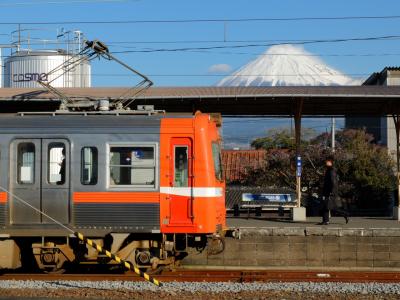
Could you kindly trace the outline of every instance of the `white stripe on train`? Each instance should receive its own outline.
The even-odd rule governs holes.
[[[218,187],[160,187],[160,193],[180,196],[195,197],[221,197],[223,194],[223,189]]]

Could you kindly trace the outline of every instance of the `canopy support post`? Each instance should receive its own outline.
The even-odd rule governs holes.
[[[304,207],[301,207],[301,151],[301,128],[302,114],[304,101],[303,97],[295,100],[295,111],[294,115],[295,131],[295,139],[296,165],[295,169],[296,175],[296,207],[294,207],[292,213],[292,217],[294,221],[306,221],[306,211]]]
[[[399,220],[400,222],[400,203],[399,205],[400,199],[400,114],[393,114],[393,119],[395,127],[396,135],[396,166],[397,186],[397,199],[394,204],[393,214],[393,218]]]
[[[303,98],[302,98],[296,101],[295,115],[294,116],[295,126],[295,143],[296,159],[301,156],[301,124],[302,118]],[[301,203],[301,173],[297,172],[297,170],[296,171],[296,195],[297,207],[300,207]],[[298,167],[296,164],[296,170]]]

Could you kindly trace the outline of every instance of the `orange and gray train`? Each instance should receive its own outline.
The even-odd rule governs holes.
[[[211,246],[211,252],[222,250],[225,226],[225,186],[222,176],[220,150],[220,139],[216,124],[209,115],[200,113],[190,116],[107,114],[98,115],[66,113],[62,114],[27,114],[0,116],[0,268],[19,268],[21,264],[35,262],[41,270],[57,271],[65,267],[65,263],[111,263],[108,258],[104,257],[77,240],[68,229],[80,232],[133,265],[147,269],[157,269],[161,266],[171,265],[186,255],[190,247],[201,250]]]

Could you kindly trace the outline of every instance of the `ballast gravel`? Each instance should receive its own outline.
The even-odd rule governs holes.
[[[216,283],[202,282],[167,282],[161,287],[157,287],[147,282],[111,281],[51,281],[29,280],[25,281],[17,280],[5,280],[0,282],[0,298],[5,297],[26,297],[92,299],[152,299],[156,298],[169,299],[176,299],[177,295],[181,299],[305,299],[321,299],[321,296],[325,299],[400,299],[400,283],[369,283],[305,282],[281,282],[259,283],[240,283],[220,282]]]

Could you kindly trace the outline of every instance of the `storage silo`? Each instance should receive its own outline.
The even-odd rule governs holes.
[[[3,67],[2,60],[1,51],[1,47],[0,49],[0,88],[4,87],[3,86]]]
[[[0,87],[1,89],[4,85],[3,84],[4,81],[3,76],[4,71],[3,60],[2,53],[2,49],[0,46]]]
[[[90,64],[87,60],[83,60],[80,64],[73,68],[68,70],[62,69],[47,77],[47,73],[69,60],[78,60],[79,56],[69,54],[62,50],[23,50],[14,53],[4,60],[4,87],[19,88],[29,88],[42,87],[35,81],[40,80],[46,82],[50,82],[53,87],[91,87],[91,69]]]

